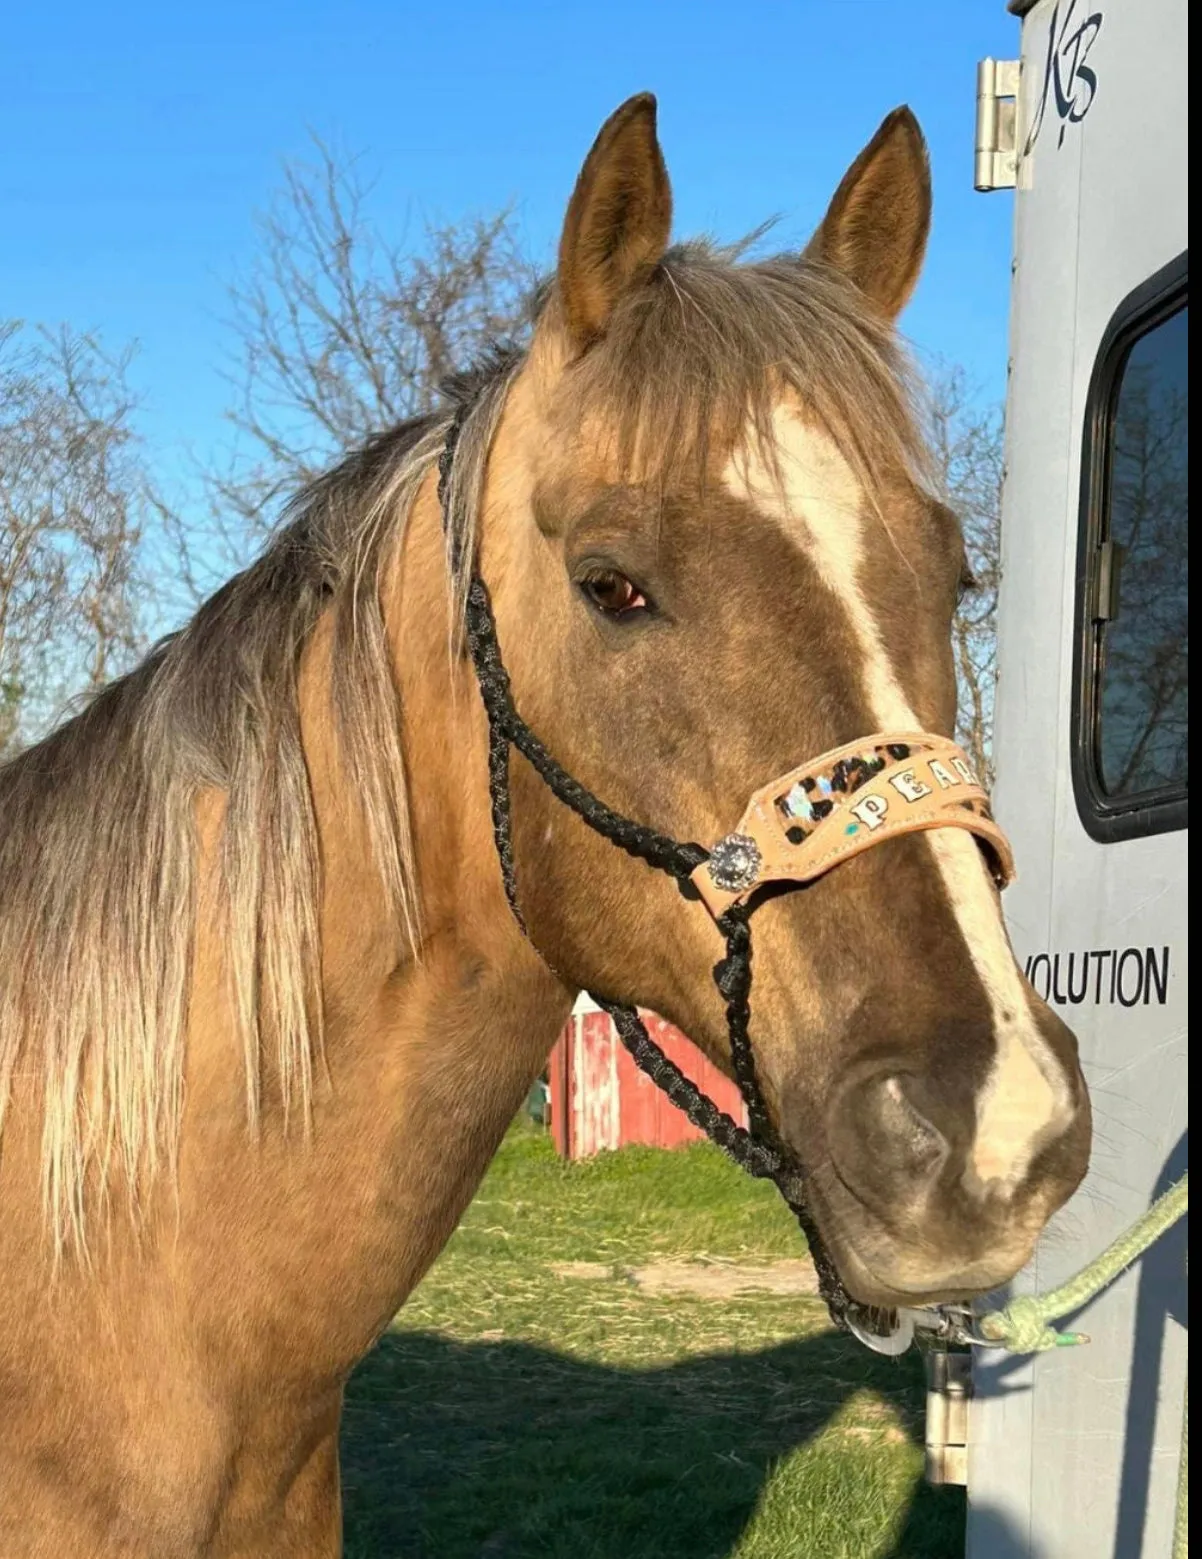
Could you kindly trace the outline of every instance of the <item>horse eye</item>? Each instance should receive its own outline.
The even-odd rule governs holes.
[[[630,580],[616,571],[599,570],[585,577],[581,582],[581,588],[591,603],[607,616],[614,618],[624,618],[646,609],[648,604],[645,596]]]

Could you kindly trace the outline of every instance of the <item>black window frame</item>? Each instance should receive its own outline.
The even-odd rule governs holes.
[[[1101,709],[1098,647],[1101,639],[1093,610],[1099,546],[1109,537],[1110,459],[1111,439],[1124,370],[1130,353],[1137,342],[1188,303],[1188,249],[1131,292],[1114,313],[1101,340],[1089,386],[1082,441],[1075,604],[1071,761],[1073,786],[1079,816],[1089,836],[1104,843],[1179,831],[1188,828],[1188,779],[1182,784],[1122,797],[1108,796],[1102,784],[1099,755]]]

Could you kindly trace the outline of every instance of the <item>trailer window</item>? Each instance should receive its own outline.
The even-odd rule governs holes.
[[[1186,826],[1188,649],[1187,266],[1182,258],[1127,301],[1108,330],[1094,375],[1083,451],[1082,544],[1078,581],[1079,667],[1074,771],[1082,817],[1096,838],[1120,838]]]

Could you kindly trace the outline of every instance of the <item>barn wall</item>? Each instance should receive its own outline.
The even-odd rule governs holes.
[[[552,1130],[558,1151],[567,1158],[582,1158],[624,1145],[637,1144],[670,1148],[703,1139],[703,1135],[634,1064],[606,1014],[582,997],[556,1045],[550,1064]],[[746,1109],[735,1085],[712,1065],[680,1031],[653,1014],[643,1013],[651,1038],[718,1106],[746,1125]]]

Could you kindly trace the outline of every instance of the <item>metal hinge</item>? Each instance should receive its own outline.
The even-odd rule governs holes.
[[[971,1355],[967,1352],[952,1352],[935,1349],[925,1354],[927,1380],[925,1446],[925,1479],[933,1485],[967,1485],[968,1403],[972,1394]]]
[[[1017,176],[1017,104],[1021,61],[986,58],[977,64],[977,83],[974,188],[983,192],[1015,187]]]
[[[1091,620],[1096,623],[1111,622],[1117,618],[1119,611],[1121,569],[1126,549],[1116,541],[1108,539],[1099,545],[1095,554],[1092,587]]]

